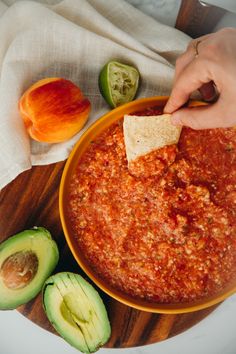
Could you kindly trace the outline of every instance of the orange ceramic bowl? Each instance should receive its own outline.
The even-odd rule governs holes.
[[[79,265],[96,285],[113,298],[127,305],[140,310],[157,313],[173,314],[190,312],[200,310],[209,307],[222,301],[231,295],[236,292],[236,286],[235,282],[230,284],[219,293],[215,295],[199,301],[175,304],[165,304],[149,302],[150,301],[136,299],[112,287],[93,271],[83,255],[79,249],[78,245],[74,238],[67,210],[69,192],[68,191],[71,177],[77,165],[79,160],[89,145],[91,141],[105,129],[107,129],[110,125],[124,116],[124,114],[128,114],[154,106],[164,106],[168,98],[163,96],[161,97],[153,97],[141,99],[132,102],[121,106],[107,113],[90,126],[78,141],[70,155],[64,169],[60,185],[59,200],[59,206],[62,225],[67,242],[72,253]],[[191,105],[200,105],[205,104],[200,102],[195,102]]]

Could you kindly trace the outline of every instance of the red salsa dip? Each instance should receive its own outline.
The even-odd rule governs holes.
[[[93,270],[109,284],[123,292],[137,298],[162,303],[177,303],[194,301],[213,295],[236,277],[236,132],[235,128],[196,131],[183,127],[178,146],[172,145],[151,153],[137,160],[132,170],[128,171],[123,134],[123,118],[103,132],[92,141],[80,160],[70,182],[70,190],[68,210],[75,238],[80,248]],[[162,113],[161,107],[153,107],[134,115],[157,115]]]

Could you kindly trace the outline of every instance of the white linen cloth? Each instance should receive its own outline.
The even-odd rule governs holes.
[[[156,95],[164,95],[170,92],[176,58],[186,47],[190,38],[177,30],[159,23],[141,12],[122,0],[65,0],[51,6],[29,1],[23,1],[17,2],[8,8],[0,2],[0,158],[0,188],[4,187],[19,174],[35,165],[49,164],[66,159],[75,143],[86,128],[109,109],[99,91],[98,84],[98,76],[101,69],[106,62],[113,59],[132,64],[138,68],[141,74],[141,85],[138,97],[144,97]],[[84,129],[70,140],[63,143],[53,144],[40,143],[30,139],[18,111],[18,101],[25,90],[32,84],[38,80],[47,77],[61,77],[71,80],[78,85],[91,102],[92,108],[89,120]]]

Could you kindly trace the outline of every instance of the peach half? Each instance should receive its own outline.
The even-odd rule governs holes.
[[[81,130],[88,118],[91,106],[90,101],[84,96],[79,87],[70,81],[62,78],[45,78],[35,83],[24,93],[19,102],[19,110],[25,124],[27,130],[31,138],[40,142],[55,143],[66,141]]]

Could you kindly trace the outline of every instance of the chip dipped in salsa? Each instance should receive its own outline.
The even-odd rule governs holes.
[[[71,179],[69,201],[67,206],[74,237],[89,264],[95,273],[113,287],[133,297],[161,303],[179,303],[199,300],[217,293],[236,276],[236,132],[234,128],[197,131],[183,127],[178,145],[169,145],[139,158],[133,162],[132,169],[128,169],[123,134],[123,117],[94,139],[83,154]],[[162,107],[152,107],[141,112],[135,112],[135,115],[147,116],[162,114]]]

